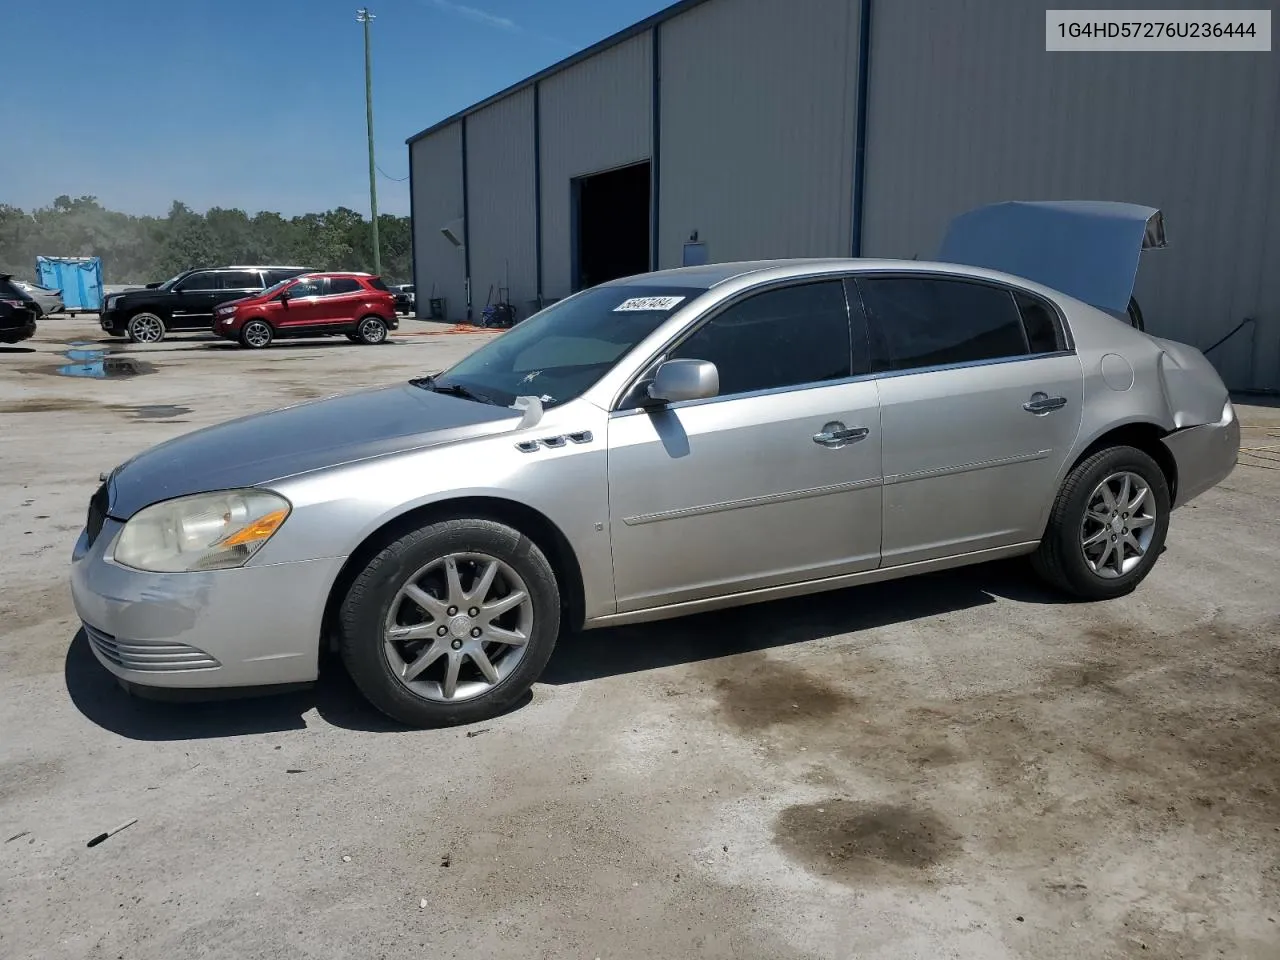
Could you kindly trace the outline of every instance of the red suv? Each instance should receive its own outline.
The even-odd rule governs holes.
[[[399,329],[394,296],[380,278],[353,272],[307,273],[284,280],[254,295],[226,303],[215,309],[212,330],[220,337],[237,340],[246,348],[265,348],[277,337],[346,335],[352,342],[372,345],[385,342],[389,331]]]

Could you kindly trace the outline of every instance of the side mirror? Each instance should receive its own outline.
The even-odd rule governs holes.
[[[719,375],[715,364],[708,361],[693,359],[677,359],[666,361],[660,365],[646,392],[650,401],[658,403],[671,403],[715,397],[719,392]]]
[[[276,299],[283,304],[287,304],[290,298],[288,291],[283,291],[277,295]]]

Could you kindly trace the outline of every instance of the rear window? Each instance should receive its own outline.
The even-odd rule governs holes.
[[[390,292],[383,280],[379,277],[374,277],[370,278],[367,278],[367,282],[375,289],[385,292]]]

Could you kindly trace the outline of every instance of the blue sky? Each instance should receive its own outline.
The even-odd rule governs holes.
[[[199,210],[221,205],[294,214],[344,205],[368,213],[362,38],[354,0],[72,0],[30,4],[5,1],[5,80],[0,85],[0,111],[12,123],[7,148],[0,152],[0,201],[28,208],[48,204],[57,194],[96,195],[109,208],[162,215],[176,198]],[[670,0],[371,0],[377,163],[390,178],[407,176],[406,138],[428,125],[665,7]],[[408,184],[378,176],[379,209],[403,214],[408,212]]]

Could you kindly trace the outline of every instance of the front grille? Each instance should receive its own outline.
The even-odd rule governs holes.
[[[108,494],[108,488],[107,483],[103,483],[92,497],[89,504],[86,522],[87,541],[88,547],[92,545],[102,530],[106,517]]]
[[[104,658],[119,667],[130,670],[152,672],[173,672],[216,668],[221,666],[220,662],[210,655],[192,646],[171,641],[123,641],[86,623],[84,627],[86,635],[96,651]]]

